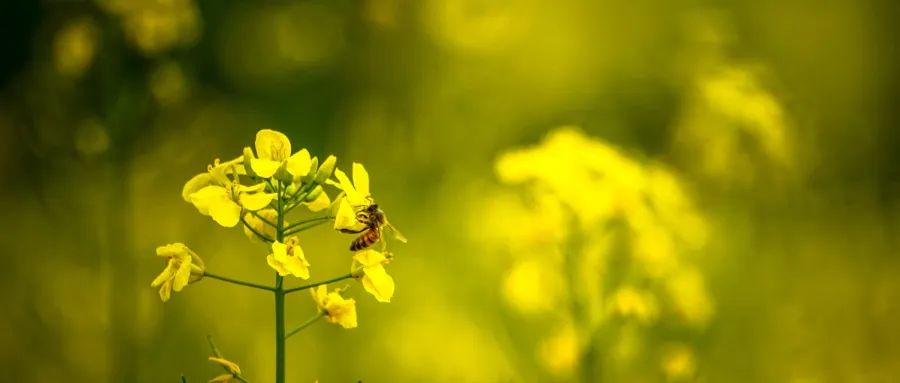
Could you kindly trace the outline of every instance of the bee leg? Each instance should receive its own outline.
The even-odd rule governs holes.
[[[357,234],[362,233],[362,232],[367,230],[369,228],[358,229],[360,230],[355,230],[343,228],[339,230],[343,233],[350,234]]]

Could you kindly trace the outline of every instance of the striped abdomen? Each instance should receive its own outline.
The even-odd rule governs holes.
[[[350,250],[355,251],[361,250],[367,248],[377,242],[381,237],[381,231],[377,228],[372,227],[364,232],[351,243]]]

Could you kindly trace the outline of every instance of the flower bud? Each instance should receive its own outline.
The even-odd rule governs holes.
[[[285,183],[292,183],[294,178],[292,174],[287,170],[286,164],[282,164],[278,169],[274,175],[275,179]]]
[[[251,166],[251,159],[255,158],[252,151],[250,147],[245,147],[243,150],[243,165],[247,175],[252,176],[256,176],[256,175]]]
[[[314,201],[322,194],[323,190],[322,186],[316,186],[315,188],[306,195],[305,200],[306,202],[310,202]]]
[[[316,183],[320,184],[324,184],[327,179],[330,178],[335,168],[337,158],[333,155],[329,155],[328,157],[322,164],[318,169],[315,178]]]

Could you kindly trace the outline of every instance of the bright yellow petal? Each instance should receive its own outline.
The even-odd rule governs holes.
[[[340,324],[343,328],[348,329],[357,327],[357,317],[354,299],[343,299],[338,293],[334,292],[329,295],[329,303],[327,309],[329,322]]]
[[[269,266],[273,269],[281,276],[285,276],[289,274],[289,272],[284,266],[284,265],[275,258],[273,254],[269,254],[266,259]]]
[[[165,302],[169,300],[171,295],[171,285],[172,287],[171,281],[165,281],[160,287],[159,291],[159,295],[162,301]]]
[[[369,182],[369,176],[362,164],[353,162],[352,169],[353,183],[355,188],[358,193],[363,197],[370,195]]]
[[[339,169],[335,169],[334,175],[339,180],[339,186],[344,192],[351,205],[362,205],[366,203],[365,197],[359,194],[345,173]]]
[[[291,144],[287,136],[280,132],[268,129],[263,129],[258,132],[256,136],[255,145],[257,156],[259,159],[274,160],[280,162],[288,158],[291,152]],[[254,166],[253,171],[259,173]]]
[[[219,224],[224,227],[233,227],[240,221],[241,206],[229,199],[212,204],[209,208],[209,215]]]
[[[255,211],[263,209],[267,207],[276,196],[276,193],[241,193],[239,196],[239,200],[241,205],[248,210]]]
[[[228,371],[233,374],[240,374],[241,370],[239,366],[235,363],[223,358],[213,356],[209,356],[208,360],[219,365],[223,367]]]
[[[323,310],[325,309],[325,305],[327,298],[327,289],[326,285],[321,285],[314,288],[310,289],[311,294],[319,309]]]
[[[232,374],[221,374],[208,381],[208,383],[230,383],[236,380],[233,376]]]
[[[202,215],[210,215],[209,210],[211,205],[218,203],[224,200],[229,200],[228,192],[224,187],[215,185],[209,185],[189,195],[191,202],[198,210]]]
[[[182,196],[185,201],[191,203],[191,194],[198,191],[203,188],[210,185],[212,179],[209,173],[201,173],[191,178],[184,186],[182,192]]]
[[[323,210],[327,208],[331,205],[331,201],[328,195],[323,191],[314,201],[305,203],[303,204],[312,212],[318,212]]]
[[[305,257],[302,248],[296,245],[290,247],[290,253],[293,255],[285,255],[284,258],[279,260],[283,263],[285,269],[295,276],[304,279],[309,279],[310,276],[309,271],[309,264]]]
[[[166,281],[172,279],[175,273],[175,269],[170,262],[166,267],[151,283],[151,287],[157,287]]]
[[[338,209],[336,213],[334,227],[335,230],[348,229],[354,229],[361,225],[356,219],[356,213],[347,198],[341,198]]]
[[[361,281],[365,290],[371,294],[380,302],[390,302],[394,292],[395,286],[393,279],[386,271],[383,266],[380,265],[376,266],[368,267],[363,270],[365,275]]]
[[[353,258],[361,265],[365,267],[369,267],[378,266],[382,264],[386,259],[383,253],[371,249],[367,249],[356,253]]]
[[[191,272],[191,263],[190,259],[181,262],[177,270],[173,279],[173,290],[177,292],[182,290],[188,283],[190,278]]]
[[[295,178],[307,175],[311,169],[311,158],[309,153],[306,149],[302,149],[290,157],[287,161],[287,169]]]
[[[271,178],[276,172],[282,164],[280,161],[276,161],[267,159],[251,159],[250,164],[253,171],[258,176],[264,178]]]

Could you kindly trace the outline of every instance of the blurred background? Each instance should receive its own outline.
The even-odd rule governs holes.
[[[6,380],[20,382],[179,382],[204,382],[221,371],[208,361],[207,333],[254,383],[274,380],[272,299],[268,294],[205,280],[161,303],[149,283],[163,267],[153,250],[162,243],[185,242],[217,273],[262,283],[272,280],[264,246],[248,242],[239,229],[222,229],[180,198],[182,184],[216,158],[233,159],[262,128],[278,129],[322,159],[333,152],[342,170],[359,161],[370,171],[373,193],[410,244],[390,244],[396,258],[389,269],[398,287],[392,303],[380,305],[355,286],[349,294],[358,300],[359,328],[349,331],[322,322],[288,341],[289,382],[470,382],[605,381],[890,382],[900,380],[900,155],[898,53],[894,28],[900,12],[897,1],[803,0],[755,1],[317,0],[43,0],[0,3],[0,208],[0,265],[0,358]],[[316,280],[347,272],[349,238],[322,226],[300,235]],[[289,296],[288,323],[300,323],[316,310],[305,293]]]

